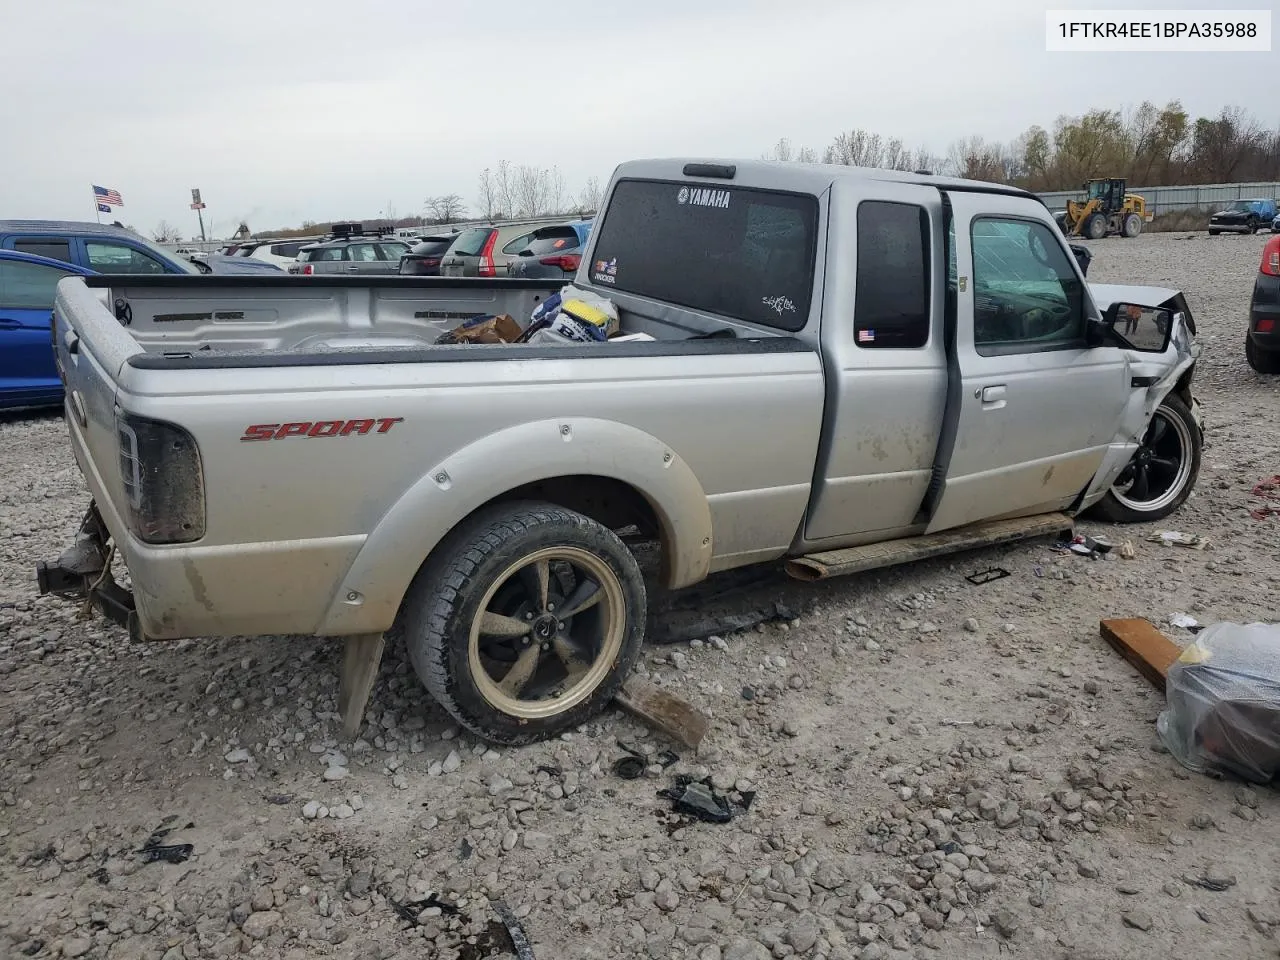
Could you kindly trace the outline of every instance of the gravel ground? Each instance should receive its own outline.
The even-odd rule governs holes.
[[[1211,537],[1205,552],[1152,544],[1145,528],[1083,527],[1136,545],[1136,559],[1100,562],[1029,543],[811,586],[767,579],[747,602],[784,601],[798,618],[694,645],[649,648],[642,670],[704,708],[714,720],[702,750],[634,781],[612,775],[619,739],[650,755],[669,746],[618,713],[551,743],[494,751],[461,734],[427,698],[394,644],[384,662],[360,741],[340,744],[335,715],[337,642],[297,638],[133,644],[109,624],[79,620],[70,605],[36,597],[31,568],[66,545],[87,499],[58,417],[9,418],[0,427],[0,957],[195,958],[247,953],[256,957],[483,958],[515,955],[489,898],[503,898],[522,921],[538,959],[643,957],[724,960],[1023,956],[1039,958],[1276,957],[1280,907],[1280,801],[1275,793],[1186,773],[1160,747],[1153,727],[1163,699],[1097,638],[1100,617],[1190,614],[1203,622],[1274,618],[1280,519],[1251,520],[1251,485],[1280,471],[1280,379],[1255,376],[1242,359],[1243,320],[1264,237],[1157,235],[1095,243],[1094,279],[1182,286],[1199,320],[1204,351],[1196,385],[1208,428],[1198,492],[1166,526]],[[724,825],[683,822],[656,795],[679,772],[704,777],[749,808]],[[137,851],[163,826],[162,843],[194,845],[185,863],[147,863]],[[963,576],[994,563],[1013,575],[977,588]]]

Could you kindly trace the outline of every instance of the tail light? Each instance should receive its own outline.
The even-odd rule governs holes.
[[[493,257],[493,252],[498,235],[497,230],[491,230],[480,254],[480,262],[478,268],[478,275],[485,277],[496,277],[496,268]]]
[[[415,274],[424,273],[431,268],[437,268],[440,263],[440,258],[436,257],[429,257],[425,258],[406,258],[401,261],[400,268],[400,274]]]
[[[544,257],[539,260],[540,264],[558,267],[568,273],[575,273],[579,268],[581,257],[576,254],[568,254],[564,255]]]
[[[314,266],[310,263],[306,263],[302,265],[301,274],[306,276],[310,276],[314,274]]]
[[[173,424],[122,414],[117,419],[120,464],[127,508],[126,513],[130,530],[143,542],[153,544],[187,543],[201,539],[205,532],[205,502],[201,456],[193,437],[184,429]]]
[[[1280,235],[1269,240],[1264,248],[1260,268],[1261,273],[1272,276],[1280,276]]]

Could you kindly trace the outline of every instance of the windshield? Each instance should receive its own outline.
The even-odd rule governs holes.
[[[441,239],[431,239],[425,240],[413,246],[410,251],[413,255],[436,255],[443,254],[450,246],[454,238],[450,237]]]
[[[1250,212],[1253,208],[1253,201],[1239,200],[1234,202],[1225,209],[1228,212]]]
[[[491,228],[474,228],[460,233],[449,248],[449,254],[457,256],[479,256],[491,232]]]
[[[571,226],[559,226],[546,228],[536,231],[522,253],[532,256],[537,256],[547,254],[572,252],[579,249],[578,235]]]

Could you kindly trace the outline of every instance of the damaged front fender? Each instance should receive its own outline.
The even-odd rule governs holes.
[[[1169,394],[1176,393],[1188,406],[1199,428],[1203,430],[1200,408],[1190,389],[1201,347],[1195,340],[1196,324],[1185,296],[1178,290],[1143,286],[1090,284],[1090,291],[1100,311],[1117,302],[1149,304],[1173,311],[1173,326],[1168,346],[1163,353],[1155,353],[1124,349],[1131,392],[1109,451],[1084,496],[1081,508],[1087,508],[1104,496],[1136,451],[1156,410]]]

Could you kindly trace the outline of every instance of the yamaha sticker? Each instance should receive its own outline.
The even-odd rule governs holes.
[[[705,188],[698,188],[680,187],[676,196],[677,204],[682,205],[727,209],[730,205],[731,192],[727,190],[720,190]]]

